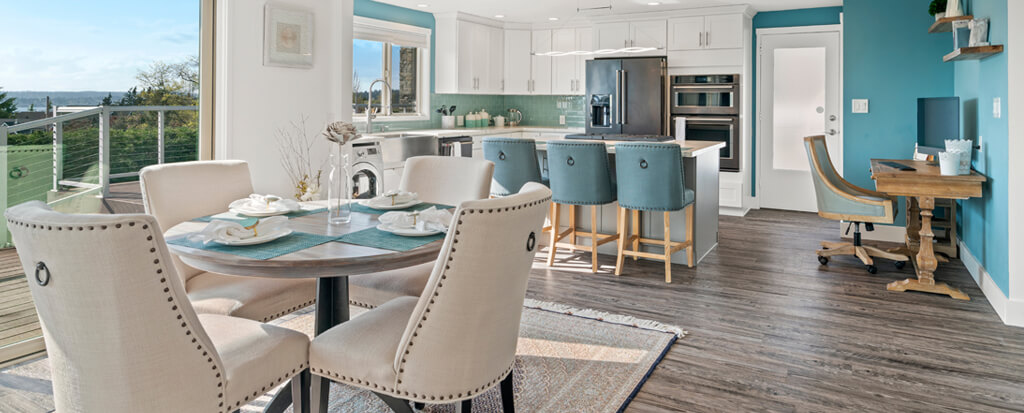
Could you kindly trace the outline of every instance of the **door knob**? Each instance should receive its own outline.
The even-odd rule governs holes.
[[[831,136],[833,136],[837,134],[838,133],[836,129],[829,129],[826,133]]]
[[[835,115],[830,115],[829,118],[830,121],[835,121],[837,120],[837,116]]]

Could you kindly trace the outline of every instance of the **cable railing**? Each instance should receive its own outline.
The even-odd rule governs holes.
[[[57,108],[54,113],[65,113],[53,117],[12,125],[0,125],[0,169],[6,176],[0,178],[0,205],[5,211],[8,206],[34,199],[44,200],[51,204],[66,203],[72,198],[93,195],[109,196],[111,181],[128,181],[136,179],[141,169],[147,165],[196,160],[198,147],[197,106],[100,106],[96,107]],[[10,241],[6,226],[0,220],[0,245],[9,247]]]

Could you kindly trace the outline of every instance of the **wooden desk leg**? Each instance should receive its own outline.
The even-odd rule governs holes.
[[[944,283],[936,283],[934,279],[934,272],[938,263],[933,251],[933,241],[934,235],[932,231],[931,220],[933,215],[934,203],[934,197],[918,197],[916,204],[920,210],[920,229],[916,237],[908,233],[908,245],[917,238],[919,248],[916,258],[916,264],[917,279],[910,278],[890,283],[886,288],[891,291],[903,291],[910,290],[941,294],[946,294],[956,299],[969,300],[969,296],[958,289],[953,288]]]
[[[905,246],[889,249],[886,251],[912,257],[919,252],[921,223],[920,219],[921,217],[917,199],[914,197],[906,197],[906,227]]]

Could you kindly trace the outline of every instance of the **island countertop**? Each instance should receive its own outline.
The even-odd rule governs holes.
[[[671,140],[658,143],[673,143],[682,146],[684,157],[695,157],[706,152],[719,150],[725,146],[725,142],[688,140],[684,141]],[[629,141],[613,141],[591,140],[540,137],[542,138],[535,138],[538,150],[546,151],[546,143],[555,140],[562,140],[578,142],[587,142],[604,143],[607,145],[609,154],[615,154],[614,144],[619,143],[632,143]]]

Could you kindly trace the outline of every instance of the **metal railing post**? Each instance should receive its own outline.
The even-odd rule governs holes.
[[[0,178],[0,208],[5,211],[8,207],[8,159],[7,155],[8,151],[8,126],[5,124],[0,124],[0,170],[3,174]],[[8,229],[5,220],[0,221],[0,246],[6,247],[10,246]]]
[[[165,129],[164,131],[165,123],[165,111],[158,111],[158,164],[162,164],[165,163]]]
[[[63,178],[63,122],[59,121],[53,124],[53,177],[52,183],[54,192],[59,191],[59,183]]]
[[[102,189],[102,194],[105,198],[109,196],[110,176],[110,131],[111,127],[110,122],[110,116],[111,112],[109,107],[103,106],[100,114],[99,123],[99,184]]]

